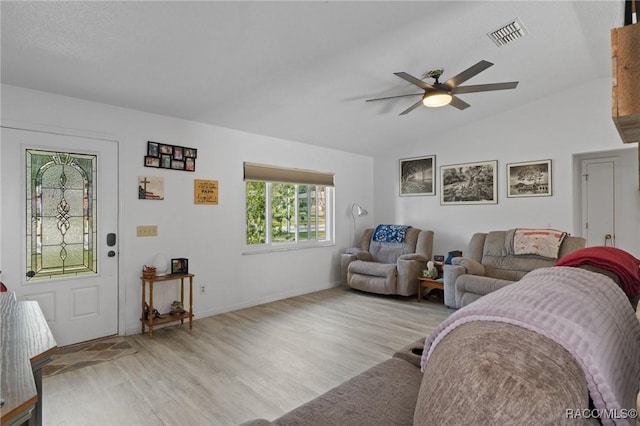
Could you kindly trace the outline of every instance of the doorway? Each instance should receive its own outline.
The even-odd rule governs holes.
[[[575,232],[587,239],[587,246],[614,246],[630,253],[637,257],[640,257],[640,192],[638,186],[638,155],[636,146],[625,147],[609,151],[580,154],[574,156],[574,208]]]

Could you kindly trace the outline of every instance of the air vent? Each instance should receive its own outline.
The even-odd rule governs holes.
[[[526,30],[520,21],[516,18],[510,22],[491,32],[487,34],[493,42],[499,47],[503,46],[516,40],[522,37],[526,34]]]

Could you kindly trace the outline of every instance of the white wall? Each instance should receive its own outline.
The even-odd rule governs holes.
[[[375,158],[375,222],[390,222],[410,224],[435,231],[434,254],[444,254],[453,249],[465,249],[472,233],[519,227],[554,227],[580,236],[581,224],[575,220],[574,207],[577,194],[574,185],[574,154],[625,149],[611,119],[611,79],[601,79],[557,94],[552,97],[452,130],[448,133],[433,137],[426,134],[424,139],[408,145],[397,147]],[[439,166],[498,159],[498,205],[480,205],[440,206]],[[552,197],[506,198],[506,163],[553,159]],[[619,240],[618,247],[640,256],[637,213],[640,208],[640,196],[638,190],[637,144],[632,144],[634,159],[627,163],[618,210],[622,215],[617,231],[618,235],[626,233],[632,237]],[[398,159],[436,154],[436,196],[398,197]],[[463,115],[464,111],[450,109],[450,113]],[[418,111],[426,115],[430,111]]]
[[[99,135],[119,141],[119,171],[120,188],[119,279],[123,317],[120,331],[139,332],[140,272],[143,265],[150,263],[156,252],[162,251],[169,257],[187,257],[190,262],[190,272],[195,273],[195,286],[206,285],[206,294],[196,294],[194,305],[196,318],[334,286],[339,283],[339,254],[352,245],[351,204],[357,202],[370,209],[373,205],[373,158],[194,122],[4,85],[2,89],[2,125],[16,122],[49,129],[65,129],[74,133]],[[335,173],[336,246],[330,247],[249,255],[242,255],[244,236],[244,202],[243,161],[294,167]],[[148,140],[197,148],[198,154],[195,173],[142,167]],[[137,178],[143,175],[165,176],[165,201],[137,200]],[[193,180],[197,179],[219,180],[219,206],[193,205]],[[158,225],[158,237],[136,238],[136,225]],[[176,295],[174,290],[155,293],[155,300],[169,305]],[[373,215],[358,219],[359,230],[372,225]],[[20,183],[2,181],[2,186]]]

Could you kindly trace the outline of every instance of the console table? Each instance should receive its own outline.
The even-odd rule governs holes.
[[[189,318],[189,328],[192,329],[193,311],[193,280],[194,274],[173,274],[161,276],[145,277],[141,276],[142,295],[141,324],[142,333],[145,333],[145,325],[149,327],[149,338],[153,339],[153,329],[155,325],[176,321],[183,323],[185,318]],[[154,283],[166,281],[180,281],[180,299],[184,306],[184,295],[185,279],[189,279],[189,309],[182,313],[169,313],[161,314],[164,318],[154,318],[153,312],[154,308],[153,301]],[[145,306],[147,298],[146,285],[149,284],[148,299],[148,317],[145,317]]]
[[[0,333],[2,337],[0,345],[1,363],[0,397],[3,401],[0,411],[0,424],[5,426],[26,424],[40,426],[42,422],[42,368],[51,361],[51,357],[57,348],[56,343],[39,306],[36,301],[16,301],[14,293],[0,293]]]

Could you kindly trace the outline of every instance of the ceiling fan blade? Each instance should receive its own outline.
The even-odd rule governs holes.
[[[435,89],[433,86],[423,81],[404,72],[396,72],[394,74],[401,78],[402,78],[411,83],[423,89],[424,90],[431,90]]]
[[[461,99],[455,96],[453,96],[451,101],[449,105],[450,105],[460,110],[463,110],[471,106],[467,103]]]
[[[420,100],[405,110],[398,115],[403,115],[407,114],[415,109],[421,105],[422,105],[422,99]]]
[[[452,88],[450,93],[459,94],[470,93],[501,90],[512,89],[517,88],[518,82],[507,82],[503,83],[499,83],[487,84],[464,86],[460,86]]]
[[[493,63],[483,60],[481,61],[455,76],[447,80],[444,85],[449,87],[454,88],[458,86],[476,75],[485,70],[493,65]]]
[[[396,98],[407,97],[411,96],[424,95],[424,93],[417,93],[415,94],[409,94],[393,96],[380,98],[370,99],[364,101],[366,102],[370,102],[375,101],[392,99]]]

